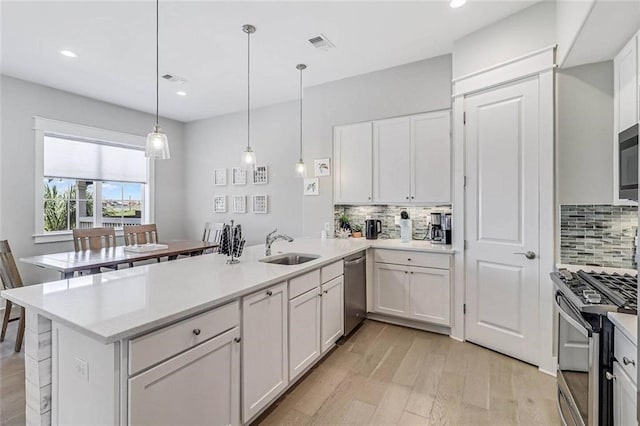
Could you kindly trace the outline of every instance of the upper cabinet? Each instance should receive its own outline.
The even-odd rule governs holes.
[[[334,129],[334,200],[337,204],[360,203],[370,203],[372,199],[372,123],[368,122],[336,127]]]
[[[634,36],[625,46],[614,59],[614,93],[617,116],[615,127],[616,134],[634,125],[639,121],[638,114],[639,109],[638,100],[638,37]]]
[[[334,200],[336,204],[356,203],[361,204],[420,204],[449,203],[451,199],[451,156],[450,111],[439,111],[435,112],[374,121],[369,123],[336,127],[334,133],[335,184],[334,188]],[[360,153],[357,161],[346,157],[346,152],[356,152]],[[365,129],[371,130],[370,140],[365,140]],[[369,143],[371,147],[370,154],[359,150],[364,149]],[[369,158],[372,165],[370,169],[366,163]]]

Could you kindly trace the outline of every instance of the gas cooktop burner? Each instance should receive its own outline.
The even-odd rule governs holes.
[[[637,275],[623,274],[614,274],[580,271],[573,273],[566,270],[560,270],[557,275],[562,283],[575,295],[578,297],[584,306],[600,306],[604,307],[610,305],[612,310],[616,310],[620,312],[637,314]]]

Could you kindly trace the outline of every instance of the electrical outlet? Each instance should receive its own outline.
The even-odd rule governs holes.
[[[89,378],[88,364],[86,361],[76,357],[75,360],[74,369],[77,375],[83,378],[88,382]]]
[[[394,216],[395,225],[400,225],[400,221],[401,217],[399,216]]]
[[[330,222],[326,222],[324,225],[324,230],[328,233],[326,234],[330,233],[331,229],[331,224]]]

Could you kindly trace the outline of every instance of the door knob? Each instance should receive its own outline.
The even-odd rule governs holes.
[[[617,377],[611,373],[607,371],[606,373],[605,371],[605,375],[606,379],[610,381],[615,379]]]
[[[532,260],[536,258],[536,253],[531,251],[527,251],[526,253],[524,252],[514,252],[514,254],[524,255],[527,259]]]
[[[623,363],[624,365],[628,365],[630,364],[634,366],[635,366],[635,361],[630,359],[626,357],[623,357]]]

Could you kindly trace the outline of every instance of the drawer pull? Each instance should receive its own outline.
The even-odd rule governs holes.
[[[235,339],[234,337],[234,342],[239,343],[241,342],[241,337],[236,337]]]
[[[273,294],[271,290],[269,290],[266,292],[267,296],[272,296]]]
[[[322,293],[319,293],[318,296],[321,297],[323,296]]]
[[[624,365],[628,365],[630,364],[634,366],[636,365],[635,360],[631,360],[626,357],[623,357],[623,363]]]
[[[326,290],[322,291],[326,294],[328,294],[328,290]]]
[[[197,336],[201,334],[201,330],[198,328],[197,328],[193,330],[193,334]]]
[[[412,261],[412,259],[410,258],[406,259],[409,261]]]

